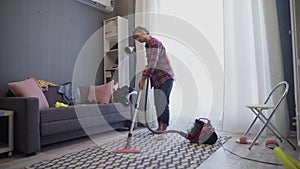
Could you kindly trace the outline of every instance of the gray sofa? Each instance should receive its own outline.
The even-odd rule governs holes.
[[[41,150],[42,146],[67,140],[100,133],[111,130],[130,126],[131,110],[130,106],[120,103],[98,104],[77,104],[72,106],[66,107],[55,108],[54,105],[56,101],[63,101],[63,96],[57,93],[58,87],[49,87],[48,91],[44,93],[49,104],[50,108],[42,110],[39,110],[38,98],[14,97],[0,97],[0,109],[14,110],[14,146],[15,150],[28,155],[32,155]],[[4,138],[0,132],[0,138]]]

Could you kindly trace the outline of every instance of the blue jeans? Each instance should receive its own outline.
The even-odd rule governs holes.
[[[158,123],[168,126],[169,126],[170,113],[169,108],[169,99],[170,95],[173,85],[174,80],[173,79],[169,79],[160,87],[154,88],[154,101],[157,114],[157,119]]]

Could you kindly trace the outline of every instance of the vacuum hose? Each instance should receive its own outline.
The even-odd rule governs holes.
[[[149,78],[148,76],[146,83],[145,99],[145,107],[144,105],[145,111],[144,110],[145,114],[145,120],[146,126],[150,132],[152,132],[154,134],[161,134],[172,133],[176,133],[180,135],[185,138],[188,138],[188,134],[182,131],[172,130],[162,131],[158,131],[154,130],[149,126],[147,116],[147,106],[148,94],[149,82]]]

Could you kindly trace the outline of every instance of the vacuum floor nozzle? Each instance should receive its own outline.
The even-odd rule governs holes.
[[[117,153],[138,153],[142,152],[138,149],[120,149],[116,150],[112,151],[112,152]]]

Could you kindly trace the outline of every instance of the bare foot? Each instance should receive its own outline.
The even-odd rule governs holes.
[[[157,140],[163,140],[167,139],[167,134],[165,133],[161,134],[157,137]]]

